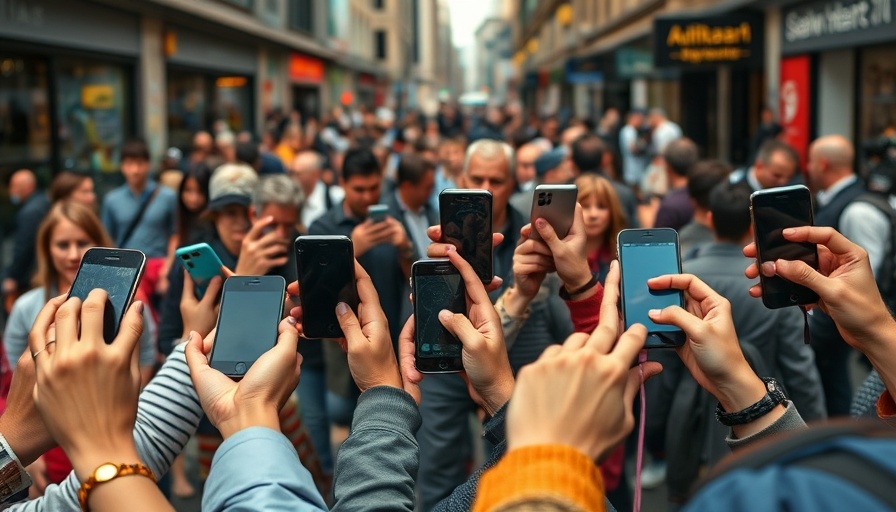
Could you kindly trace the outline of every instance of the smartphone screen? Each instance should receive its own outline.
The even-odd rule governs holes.
[[[751,209],[753,217],[755,238],[759,263],[781,259],[794,261],[799,259],[813,268],[818,268],[817,248],[815,244],[806,242],[801,243],[788,241],[782,236],[785,228],[813,225],[811,195],[804,185],[765,190],[754,193],[751,197]],[[777,276],[767,277],[760,274],[763,303],[769,308],[774,309],[787,306],[816,303],[820,297],[811,290]]]
[[[69,297],[76,297],[84,301],[93,289],[104,289],[108,295],[106,318],[104,325],[104,340],[110,344],[117,334],[124,314],[132,301],[145,264],[145,257],[142,252],[130,250],[99,248],[91,248],[85,253],[75,279],[69,292]]]
[[[478,191],[448,189],[439,194],[442,242],[454,244],[459,254],[469,262],[481,280],[485,283],[491,282],[493,274],[492,225],[492,194],[484,190]]]
[[[415,263],[412,271],[414,287],[413,291],[415,328],[416,358],[417,369],[423,372],[451,372],[463,370],[461,359],[462,343],[443,326],[438,317],[439,312],[444,309],[457,313],[464,313],[466,309],[466,296],[464,282],[457,270],[447,261],[424,260]]]
[[[356,313],[359,302],[356,286],[353,245],[349,238],[342,236],[302,236],[297,238],[295,243],[297,267],[300,289],[300,299],[303,315],[302,329],[304,337],[312,339],[323,338],[340,338],[344,336],[334,311],[339,302],[346,302]]]
[[[618,239],[624,324],[626,329],[637,323],[644,325],[651,334],[661,334],[658,340],[656,336],[648,337],[646,347],[669,346],[684,343],[684,337],[676,326],[656,324],[649,318],[648,313],[651,309],[663,309],[671,305],[683,306],[683,296],[679,290],[652,291],[647,284],[648,279],[667,274],[677,274],[681,272],[677,233],[670,229],[634,229],[621,231]]]
[[[228,376],[237,377],[243,376],[257,359],[276,344],[278,333],[278,325],[282,317],[286,282],[281,276],[232,276],[225,281],[219,313],[216,334],[210,360],[210,365]]]

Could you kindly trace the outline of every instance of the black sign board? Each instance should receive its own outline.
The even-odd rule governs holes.
[[[782,54],[792,54],[858,46],[896,40],[896,0],[821,0],[782,9]]]
[[[660,18],[654,19],[654,66],[659,67],[671,67],[682,68],[716,66],[724,64],[742,66],[761,66],[763,61],[763,18],[757,13],[741,13],[716,16]]]

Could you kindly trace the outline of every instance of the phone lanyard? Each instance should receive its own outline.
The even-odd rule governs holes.
[[[640,412],[636,461],[636,476],[635,491],[633,503],[633,508],[634,512],[640,512],[642,496],[641,477],[643,458],[646,416],[646,397],[645,393],[643,365],[647,360],[647,350],[642,350],[639,355],[638,362],[640,381]]]

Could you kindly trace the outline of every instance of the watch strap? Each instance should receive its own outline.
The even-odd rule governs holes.
[[[720,403],[716,407],[716,417],[719,422],[726,426],[733,426],[747,424],[765,415],[778,405],[787,401],[787,398],[774,378],[761,378],[766,386],[767,393],[757,402],[743,410],[731,413],[725,412]]]
[[[564,285],[560,287],[559,291],[559,295],[563,300],[568,301],[572,300],[572,297],[581,294],[595,286],[599,283],[599,279],[597,273],[592,273],[592,277],[586,284],[581,287],[571,291],[568,291]]]
[[[0,433],[0,502],[6,502],[21,492],[28,489],[32,482],[29,475],[16,456],[4,437]]]
[[[133,475],[139,475],[147,477],[151,479],[155,482],[155,476],[151,469],[141,463],[129,464],[123,464],[106,463],[97,467],[91,475],[81,486],[78,491],[78,497],[81,508],[83,512],[89,512],[88,499],[92,490],[101,485],[109,482],[119,477]],[[103,468],[110,465],[116,467],[118,471],[112,476],[99,481],[96,474]]]

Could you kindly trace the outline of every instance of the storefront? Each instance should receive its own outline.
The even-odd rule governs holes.
[[[820,0],[797,5],[781,10],[781,120],[788,140],[804,154],[810,141],[818,135],[837,133],[855,141],[858,146],[885,133],[896,133],[896,4],[896,0]]]
[[[189,148],[193,134],[199,130],[212,130],[225,128],[236,133],[243,131],[255,132],[255,107],[254,96],[257,67],[258,49],[254,46],[238,44],[215,37],[175,26],[167,26],[165,36],[165,52],[167,67],[167,114],[168,142],[170,146]]]
[[[760,109],[762,102],[762,67],[764,59],[764,15],[751,11],[741,11],[709,16],[677,16],[660,17],[654,20],[654,65],[658,68],[679,71],[681,125],[684,132],[698,144],[706,155],[722,158],[741,165],[746,160],[751,120]]]
[[[292,108],[301,114],[302,119],[317,118],[319,119],[322,113],[321,100],[321,86],[324,82],[325,74],[324,62],[319,59],[295,52],[290,54],[288,73],[289,80],[292,85]]]
[[[31,168],[37,173],[42,187],[48,184],[54,172],[60,169],[70,169],[93,174],[101,192],[120,182],[118,153],[122,140],[135,132],[135,73],[139,49],[139,24],[135,16],[92,3],[75,0],[12,0],[4,3],[0,13],[0,183],[5,183],[10,173],[20,168]],[[5,186],[0,195],[5,200]]]

